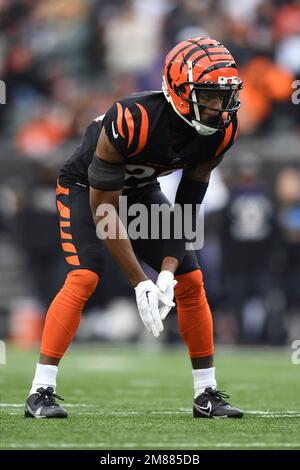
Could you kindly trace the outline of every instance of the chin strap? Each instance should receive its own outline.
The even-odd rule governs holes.
[[[193,120],[192,122],[193,126],[199,134],[206,136],[214,134],[218,129],[207,126],[199,122]]]

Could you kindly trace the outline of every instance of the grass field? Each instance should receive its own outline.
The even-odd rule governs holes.
[[[189,361],[184,349],[173,349],[161,350],[138,346],[131,347],[75,346],[69,350],[60,368],[58,393],[64,397],[69,416],[68,420],[36,420],[23,418],[23,405],[34,371],[37,354],[8,348],[7,365],[0,367],[1,381],[1,412],[0,449],[195,449],[300,449],[300,367],[291,363],[289,349],[262,350],[235,350],[218,349],[216,358],[219,388],[228,392],[232,403],[244,409],[246,414],[243,420],[223,420],[193,419],[191,414],[192,396],[192,381]]]

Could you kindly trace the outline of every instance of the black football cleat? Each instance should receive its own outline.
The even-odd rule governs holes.
[[[205,389],[205,391],[194,399],[193,410],[193,416],[196,418],[243,418],[243,411],[237,408],[231,406],[224,398],[228,398],[230,396],[221,391],[215,390],[209,387]]]
[[[42,388],[37,389],[36,393],[30,395],[26,401],[25,406],[25,417],[38,418],[67,418],[68,414],[66,410],[58,404],[56,403],[55,398],[62,400],[64,399],[54,393],[54,388],[48,386],[46,389],[41,387]]]

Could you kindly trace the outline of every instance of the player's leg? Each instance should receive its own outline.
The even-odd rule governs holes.
[[[215,377],[214,358],[213,322],[210,308],[207,301],[203,281],[203,276],[198,264],[196,254],[192,251],[187,251],[174,276],[178,282],[175,288],[175,295],[177,306],[179,331],[188,349],[191,360],[194,383],[194,417],[213,417],[224,416],[238,417],[242,416],[242,412],[227,403],[217,390],[217,385]],[[136,253],[147,263],[159,273],[163,258],[164,245],[167,241],[149,239],[144,241],[140,239],[131,241]],[[141,191],[139,202],[144,203],[150,210],[151,204],[170,204],[157,185],[152,187]],[[202,412],[195,412],[197,405]],[[148,218],[149,227],[152,221]]]
[[[103,243],[97,238],[89,204],[89,194],[87,189],[74,186],[67,188],[57,184],[57,204],[60,220],[60,230],[62,246],[69,271],[63,286],[54,299],[49,308],[46,316],[40,351],[40,360],[37,366],[29,397],[26,404],[26,415],[37,417],[65,417],[67,412],[55,403],[54,396],[59,362],[72,340],[78,328],[84,306],[96,288],[100,277],[104,269],[105,252]]]
[[[196,255],[193,251],[187,251],[181,264],[178,268],[176,274],[176,279],[178,283],[175,289],[175,294],[177,302],[178,320],[180,332],[188,348],[190,354],[192,365],[194,370],[204,370],[203,374],[206,378],[205,385],[216,387],[214,374],[213,359],[213,330],[211,313],[206,298],[202,280],[202,274],[199,267]],[[139,238],[138,240],[132,240],[132,244],[135,251],[145,262],[159,273],[163,258],[163,244],[167,243],[167,240],[155,239],[144,240]],[[160,189],[158,183],[135,192],[134,197],[132,196],[128,199],[130,205],[131,200],[145,204],[148,210],[148,225],[150,231],[152,221],[150,215],[150,209],[152,204],[166,204],[170,206],[170,203]],[[199,385],[199,381],[195,381],[195,387]]]
[[[195,253],[191,251],[187,252],[181,264],[175,273],[175,277],[177,284],[174,289],[177,308],[179,331],[188,349],[189,355],[191,360],[193,371],[195,395],[199,394],[207,387],[216,388],[216,384],[214,362],[214,351],[213,322],[210,308],[206,296],[205,289],[203,283],[203,274],[199,267]]]
[[[230,397],[217,390],[217,384],[215,376],[215,369],[213,359],[214,350],[213,329],[213,324],[211,312],[206,296],[203,280],[203,276],[200,268],[195,269],[194,252],[188,252],[185,257],[181,265],[177,270],[175,278],[178,282],[175,288],[175,295],[177,307],[179,328],[181,335],[187,346],[191,360],[194,385],[194,400],[193,411],[194,417],[222,418],[221,417],[241,418],[243,414],[241,410],[230,405],[225,399]]]

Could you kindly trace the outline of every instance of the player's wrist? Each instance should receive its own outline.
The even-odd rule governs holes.
[[[174,274],[178,267],[179,263],[178,259],[172,256],[166,256],[163,260],[161,267],[161,272],[164,271],[169,271],[173,274]]]
[[[172,271],[165,269],[163,270],[161,270],[159,274],[157,279],[163,278],[169,282],[172,282],[174,279],[174,273]]]
[[[131,277],[129,277],[129,281],[131,285],[133,288],[137,287],[137,285],[141,282],[149,280],[145,273],[139,275],[135,275]]]

